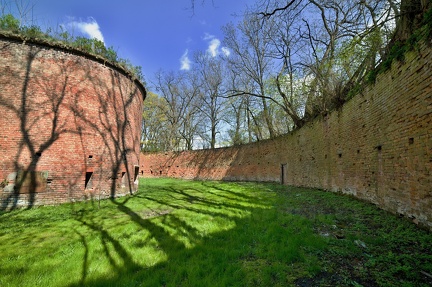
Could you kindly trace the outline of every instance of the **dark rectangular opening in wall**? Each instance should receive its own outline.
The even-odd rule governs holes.
[[[127,172],[122,172],[121,177],[121,181],[124,186],[125,182],[126,176],[125,177],[126,173]]]
[[[42,153],[40,152],[36,152],[35,156],[36,154],[36,157],[41,157]]]
[[[286,184],[287,176],[286,177],[287,171],[287,164],[281,164],[281,184]]]
[[[339,153],[338,156],[340,159],[342,157],[342,153]]]
[[[382,151],[382,145],[378,145],[376,148],[379,152]]]
[[[85,189],[89,189],[92,188],[92,176],[93,172],[86,172],[85,181]]]
[[[138,178],[139,172],[139,166],[134,166],[134,182],[136,182]]]
[[[89,159],[93,158],[93,155],[89,155],[88,157]]]
[[[409,138],[409,143],[410,145],[414,144],[414,138]]]

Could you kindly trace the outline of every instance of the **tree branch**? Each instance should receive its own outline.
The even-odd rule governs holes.
[[[291,0],[286,6],[274,9],[272,12],[261,12],[257,15],[262,15],[264,19],[272,16],[278,12],[280,11],[284,11],[288,9],[296,0]]]

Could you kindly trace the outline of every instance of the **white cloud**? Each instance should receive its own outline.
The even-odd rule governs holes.
[[[228,57],[229,55],[230,57],[230,53],[231,53],[229,49],[226,47],[222,47],[221,50],[224,55]]]
[[[191,62],[188,56],[188,51],[186,48],[186,50],[181,57],[180,60],[181,65],[180,70],[190,70],[191,64]]]
[[[213,35],[206,33],[204,34],[203,40],[208,42],[208,44],[207,53],[208,53],[213,57],[215,57],[222,53],[226,56],[230,56],[230,52],[228,48],[226,47],[221,47],[221,41]]]
[[[219,48],[221,43],[219,39],[215,38],[210,41],[207,51],[212,57],[216,57],[219,53]]]
[[[203,39],[203,40],[207,41],[215,38],[215,36],[208,33],[205,33]]]
[[[77,29],[79,32],[87,36],[92,39],[94,38],[102,42],[104,42],[104,38],[100,29],[99,25],[96,21],[95,19],[90,17],[87,21],[80,21],[72,20],[67,23],[66,26],[73,29]]]

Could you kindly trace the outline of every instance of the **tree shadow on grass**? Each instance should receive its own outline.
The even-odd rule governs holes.
[[[353,227],[347,226],[341,238],[329,238],[331,234],[338,231],[338,214],[344,215],[356,205],[360,204],[332,194],[293,189],[280,195],[274,194],[280,187],[272,185],[256,185],[254,193],[248,190],[250,184],[220,184],[208,182],[189,185],[172,185],[154,186],[125,199],[115,199],[111,201],[120,214],[138,226],[135,232],[146,231],[149,235],[143,237],[143,244],[132,248],[99,219],[84,216],[78,220],[83,225],[98,233],[102,243],[104,255],[111,264],[112,270],[108,277],[100,274],[89,275],[88,270],[94,263],[86,257],[92,251],[87,249],[84,254],[81,280],[68,286],[303,286],[353,286],[357,283],[363,286],[379,286],[378,281],[392,280],[388,274],[378,274],[380,268],[389,264],[373,262],[377,260],[389,260],[381,254],[383,247],[378,245],[374,246],[374,242],[381,242],[384,238],[399,249],[404,241],[404,236],[394,241],[382,235],[376,239],[376,233],[388,233],[385,228],[368,233],[367,221],[361,216],[352,217]],[[165,256],[153,262],[148,262],[136,254],[152,242],[156,242],[154,247]],[[429,278],[413,277],[412,272],[408,274],[397,273],[396,278],[421,287]],[[405,263],[404,267],[426,266],[429,251],[416,250],[427,254],[417,257],[422,263]],[[354,209],[366,212],[366,217],[372,212],[381,212],[369,206]],[[326,215],[320,206],[335,208],[334,214]],[[366,240],[368,248],[357,246],[358,240]],[[205,224],[213,225],[214,229],[202,229]],[[379,264],[373,268],[367,264]],[[407,244],[410,251],[413,244]],[[81,240],[86,241],[85,236],[81,236]]]
[[[259,242],[263,232],[262,221],[269,217],[268,212],[273,214],[271,201],[247,196],[240,198],[244,194],[237,193],[238,204],[230,202],[221,194],[214,192],[211,199],[204,199],[191,189],[173,188],[165,189],[161,187],[158,191],[168,195],[176,195],[176,203],[172,203],[170,197],[158,198],[157,194],[149,194],[139,193],[126,199],[110,200],[120,212],[125,215],[141,229],[148,231],[150,235],[147,240],[153,239],[157,241],[157,248],[164,252],[167,259],[151,265],[141,261],[118,239],[111,235],[108,229],[103,227],[103,223],[85,215],[76,218],[81,224],[98,233],[104,246],[104,256],[108,258],[113,271],[109,276],[94,277],[88,276],[87,268],[91,265],[87,258],[88,250],[84,253],[82,277],[80,281],[69,286],[214,286],[233,286],[240,282],[245,282],[244,278],[248,276],[250,284],[260,279],[271,284],[272,280],[281,280],[282,273],[278,274],[272,274],[271,258],[256,254],[255,247],[264,242]],[[163,208],[169,208],[171,212],[160,215],[156,218],[147,218],[138,210],[129,206],[127,202],[135,197],[148,202],[159,204]],[[213,224],[221,230],[206,232],[195,222],[188,222],[188,217],[184,217],[181,212],[187,212],[189,216],[196,217],[204,216],[207,221],[198,224]],[[258,278],[257,271],[260,267],[266,269],[269,274],[268,278]],[[123,260],[120,264],[113,259],[118,256]],[[85,247],[85,236],[80,235]],[[243,216],[234,215],[234,210]],[[221,208],[213,211],[214,207]],[[223,225],[230,222],[228,227]],[[189,202],[192,197],[194,202]],[[112,249],[106,248],[111,245]]]
[[[401,224],[400,219],[387,216],[375,207],[332,194],[318,191],[289,188],[288,192],[278,193],[278,185],[239,183],[187,182],[166,180],[164,185],[150,184],[141,187],[140,193],[128,197],[98,202],[77,203],[70,206],[29,211],[15,219],[12,213],[7,215],[1,231],[5,246],[3,255],[0,282],[15,286],[33,286],[36,279],[46,286],[292,286],[350,286],[348,282],[355,282],[364,286],[376,286],[387,280],[395,286],[404,280],[413,286],[428,286],[429,279],[419,271],[432,272],[430,245],[431,236],[414,229],[414,226]],[[351,214],[350,224],[341,227],[340,218]],[[381,222],[381,227],[370,227],[370,220]],[[326,210],[332,210],[333,214],[326,214]],[[339,238],[333,236],[342,233]]]

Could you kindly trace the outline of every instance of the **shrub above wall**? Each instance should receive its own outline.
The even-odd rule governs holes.
[[[0,191],[1,209],[8,209],[20,206],[28,206],[57,203],[94,197],[111,197],[134,192],[137,188],[137,178],[139,171],[139,159],[141,119],[142,106],[146,93],[144,86],[123,69],[98,57],[84,54],[79,51],[34,40],[28,41],[16,36],[0,34],[0,107],[2,134],[0,138],[0,180],[2,184]]]
[[[206,179],[254,181],[282,181],[288,185],[312,187],[350,194],[378,205],[383,208],[397,214],[402,214],[419,224],[432,228],[432,52],[432,48],[424,46],[407,54],[404,63],[395,62],[390,70],[378,76],[375,84],[367,88],[348,102],[340,109],[324,117],[318,118],[291,134],[274,139],[236,147],[211,150],[141,154],[141,166],[144,177],[165,176]]]

